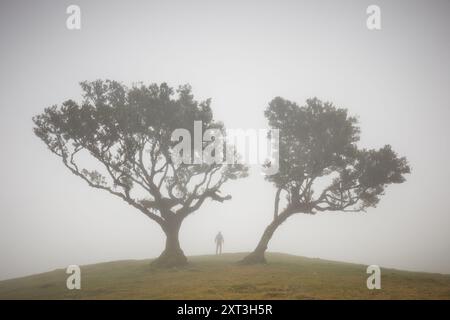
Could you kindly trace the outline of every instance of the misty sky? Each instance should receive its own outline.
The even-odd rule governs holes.
[[[159,226],[121,200],[101,191],[89,188],[85,182],[71,174],[33,133],[31,117],[47,107],[70,98],[80,101],[79,81],[112,78],[130,86],[134,82],[167,82],[173,86],[190,83],[197,98],[211,98],[214,115],[229,128],[266,128],[263,111],[273,97],[280,96],[303,104],[307,98],[315,96],[346,108],[361,121],[361,147],[378,148],[389,142],[399,154],[408,157],[412,170],[405,184],[389,186],[379,206],[364,213],[327,213],[293,216],[277,230],[268,250],[321,258],[407,269],[450,273],[449,146],[450,87],[450,1],[274,1],[80,1],[2,1],[0,5],[0,144],[0,280],[64,267],[70,264],[83,264],[122,259],[143,259],[157,256],[163,249],[165,238]],[[264,229],[271,219],[275,190],[255,169],[249,178],[228,183],[225,188],[233,197],[232,201],[207,204],[184,221],[180,235],[181,245],[186,255],[210,254],[214,252],[214,236],[220,229],[225,237],[224,252],[252,251]],[[382,30],[370,32],[366,27],[366,7],[374,3],[381,7]],[[81,6],[82,30],[71,31],[66,28],[66,9],[71,3]]]

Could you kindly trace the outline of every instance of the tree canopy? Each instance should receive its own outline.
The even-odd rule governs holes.
[[[309,213],[315,213],[319,211],[359,211],[376,206],[387,185],[394,183],[401,183],[405,181],[404,175],[410,172],[410,168],[405,157],[399,157],[388,144],[378,150],[359,149],[357,145],[360,138],[360,129],[356,118],[348,115],[347,109],[337,108],[330,103],[320,101],[316,98],[307,100],[305,106],[301,107],[290,101],[277,97],[271,101],[265,113],[270,126],[280,130],[279,156],[280,160],[279,172],[265,178],[275,185],[278,190],[287,192],[288,210]]]

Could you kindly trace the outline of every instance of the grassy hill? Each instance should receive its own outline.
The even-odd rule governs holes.
[[[160,270],[151,268],[149,264],[150,260],[132,260],[112,262],[81,266],[81,290],[66,290],[66,276],[65,270],[61,269],[41,274],[0,282],[0,299],[183,299],[450,299],[450,275],[400,271],[392,269],[381,269],[381,290],[368,290],[366,286],[366,266],[354,264],[329,261],[275,253],[268,253],[267,257],[268,265],[242,266],[234,264],[245,254],[225,254],[221,256],[201,256],[189,257],[190,265],[180,269]]]

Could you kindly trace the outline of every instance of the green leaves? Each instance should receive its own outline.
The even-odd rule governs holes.
[[[174,129],[186,129],[193,135],[195,121],[201,121],[204,130],[212,128],[223,130],[223,123],[214,121],[209,99],[202,101],[196,101],[189,85],[180,86],[176,91],[165,83],[146,86],[140,83],[128,88],[117,81],[97,80],[92,82],[80,82],[83,93],[82,104],[69,99],[60,106],[52,106],[33,118],[35,124],[34,132],[55,154],[61,157],[65,166],[74,174],[85,180],[90,186],[104,190],[120,197],[158,222],[178,212],[173,206],[179,205],[178,211],[186,215],[197,209],[207,197],[220,202],[229,198],[218,195],[221,187],[226,181],[245,177],[248,169],[243,165],[176,164],[172,162],[171,152],[176,142],[170,140]],[[138,199],[144,197],[152,204],[151,208],[144,207]],[[158,212],[160,216],[156,216],[153,212]]]
[[[305,106],[299,107],[296,103],[277,97],[270,102],[265,114],[270,126],[280,130],[280,168],[279,173],[266,178],[287,193],[288,207],[297,208],[311,208],[309,214],[318,211],[331,211],[346,210],[359,211],[377,204],[387,185],[394,183],[401,183],[405,181],[404,175],[411,172],[405,157],[399,158],[389,145],[379,150],[358,149],[357,143],[359,139],[360,130],[356,118],[349,116],[346,109],[338,108],[327,102],[323,102],[316,98],[308,99]],[[316,183],[320,179],[329,181],[327,185]],[[313,198],[314,193],[320,195]]]

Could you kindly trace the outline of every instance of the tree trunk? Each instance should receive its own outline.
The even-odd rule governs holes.
[[[179,239],[179,230],[181,225],[181,221],[174,221],[162,228],[166,235],[166,245],[164,250],[159,257],[152,262],[152,265],[157,267],[166,268],[176,267],[183,266],[187,264],[187,259],[183,251],[180,246]]]
[[[275,231],[292,213],[288,212],[289,211],[285,211],[276,216],[273,220],[266,228],[255,250],[248,255],[239,262],[242,264],[249,264],[266,263],[265,254],[266,249],[267,251],[268,244],[273,235]]]

